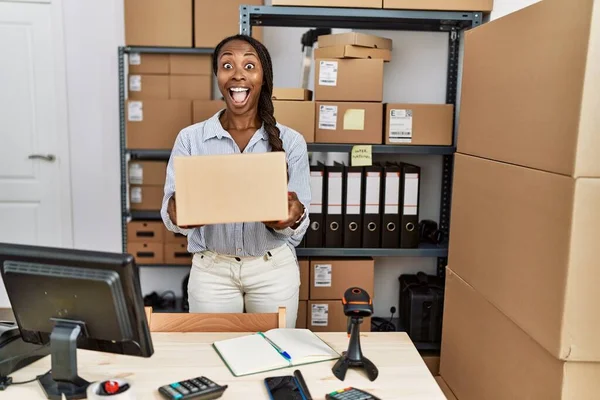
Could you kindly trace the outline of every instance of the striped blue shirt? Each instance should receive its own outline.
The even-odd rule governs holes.
[[[240,149],[231,136],[222,126],[219,119],[220,111],[211,118],[183,129],[177,136],[168,164],[161,215],[165,225],[170,231],[188,235],[188,251],[193,254],[207,249],[223,255],[240,256],[263,256],[270,250],[286,244],[293,248],[300,243],[309,225],[308,215],[296,229],[273,230],[260,222],[207,225],[200,228],[182,229],[172,223],[167,212],[168,202],[175,192],[175,185],[173,160],[175,156],[189,155],[226,154],[240,153]],[[301,134],[283,125],[277,124],[286,154],[289,175],[288,190],[297,193],[299,201],[305,206],[307,214],[311,198],[310,181],[310,169],[306,142]],[[267,133],[262,126],[253,136],[244,150],[244,153],[258,153],[271,151]],[[240,202],[245,198],[241,193]],[[209,194],[211,188],[207,188]]]

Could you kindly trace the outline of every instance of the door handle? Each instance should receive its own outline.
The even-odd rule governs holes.
[[[55,161],[56,158],[55,155],[49,154],[45,155],[41,154],[32,154],[27,157],[30,159],[41,159],[46,161],[51,162]]]

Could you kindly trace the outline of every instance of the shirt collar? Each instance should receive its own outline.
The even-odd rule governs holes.
[[[230,138],[232,139],[230,134],[223,128],[219,119],[221,114],[225,109],[219,111],[206,121],[203,136],[203,140],[204,142],[212,138],[222,139],[224,137]],[[263,140],[268,140],[268,134],[264,128],[264,122],[258,132],[262,137]]]

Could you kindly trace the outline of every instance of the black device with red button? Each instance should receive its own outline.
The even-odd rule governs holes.
[[[107,396],[116,395],[124,392],[130,388],[129,384],[125,383],[121,384],[115,380],[107,380],[109,381],[104,381],[100,384],[99,388],[99,392],[98,394]]]
[[[369,380],[374,381],[378,375],[378,369],[370,360],[363,356],[360,343],[360,325],[363,321],[363,318],[371,316],[373,312],[373,306],[371,297],[365,290],[359,287],[350,287],[344,294],[342,300],[345,315],[349,317],[348,332],[350,339],[348,350],[344,352],[332,369],[334,376],[343,381],[349,367],[354,367],[363,368],[367,374]]]

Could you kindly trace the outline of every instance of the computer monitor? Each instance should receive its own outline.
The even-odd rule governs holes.
[[[0,243],[0,271],[23,341],[36,344],[51,344],[51,371],[38,379],[48,399],[60,399],[63,394],[69,399],[84,398],[89,382],[78,376],[76,348],[135,356],[150,357],[154,352],[144,307],[137,267],[131,255]]]

